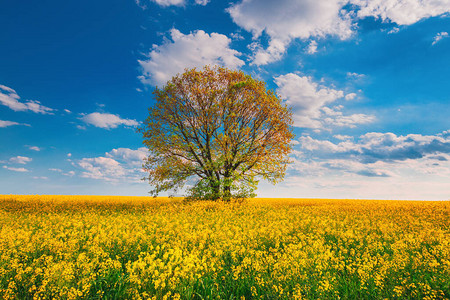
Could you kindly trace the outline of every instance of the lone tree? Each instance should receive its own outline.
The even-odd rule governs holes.
[[[173,77],[162,89],[156,88],[154,92],[156,103],[154,107],[150,108],[148,117],[139,131],[143,134],[144,139],[143,143],[148,147],[150,154],[143,165],[144,169],[150,175],[146,178],[154,188],[150,193],[156,197],[161,191],[178,190],[187,183],[191,186],[188,190],[188,198],[195,199],[221,200],[240,199],[253,196],[259,180],[263,178],[274,184],[283,179],[289,159],[288,155],[291,150],[290,142],[293,137],[292,128],[292,113],[274,92],[266,89],[264,82],[256,80],[240,71],[234,71],[220,67],[206,67],[201,70],[186,68],[185,73]]]

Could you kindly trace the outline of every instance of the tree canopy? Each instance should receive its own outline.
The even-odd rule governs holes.
[[[291,151],[292,127],[292,112],[272,90],[268,90],[264,82],[254,79],[241,71],[235,71],[220,67],[211,67],[207,66],[202,69],[186,69],[184,73],[173,77],[165,86],[154,90],[155,105],[149,109],[149,114],[139,131],[143,134],[144,142],[150,153],[143,166],[148,175],[147,179],[153,188],[150,193],[155,196],[164,191],[176,191],[187,185],[188,198],[217,200],[222,199],[226,201],[254,196],[254,192],[260,179],[265,179],[274,184],[283,179],[289,162],[288,155]]]

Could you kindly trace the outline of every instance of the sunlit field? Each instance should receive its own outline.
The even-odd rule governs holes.
[[[181,199],[138,197],[62,196],[20,196],[2,195],[0,199],[0,298],[7,299],[295,299],[450,299],[450,202],[444,202],[336,200],[322,199],[254,199],[241,203],[230,204],[207,202],[183,203]]]

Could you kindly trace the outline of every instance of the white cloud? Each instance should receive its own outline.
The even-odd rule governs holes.
[[[196,4],[205,6],[206,5],[211,1],[209,0],[195,0],[195,2]]]
[[[10,121],[0,120],[0,128],[3,128],[16,125],[21,125],[30,127],[30,125],[28,124],[21,123]]]
[[[385,161],[387,162],[420,159],[427,156],[437,157],[441,154],[450,155],[450,136],[446,136],[445,132],[437,135],[431,135],[409,134],[405,136],[398,136],[393,133],[388,133],[370,132],[361,136],[355,141],[345,140],[336,144],[326,140],[318,140],[308,136],[303,136],[299,138],[300,144],[303,150],[309,153],[312,157],[320,159],[326,159],[339,157],[359,161],[363,163],[373,163],[379,161]]]
[[[163,6],[167,6],[174,5],[179,6],[184,4],[184,0],[153,0],[153,2],[157,3],[159,5]]]
[[[221,34],[215,33],[208,34],[201,30],[185,35],[176,29],[170,30],[171,40],[166,40],[162,45],[156,46],[149,52],[147,60],[139,60],[144,75],[139,77],[143,83],[154,85],[163,85],[175,75],[183,72],[185,68],[202,67],[205,65],[221,65],[235,70],[246,63],[237,57],[241,53],[228,47],[231,41],[227,36]]]
[[[360,74],[355,72],[347,72],[346,75],[348,78],[355,79],[361,79],[365,77],[365,75],[364,74]]]
[[[115,181],[119,178],[123,177],[126,173],[123,167],[115,160],[111,158],[103,157],[98,157],[94,158],[84,158],[78,162],[78,165],[86,171],[81,173],[81,177],[88,178],[96,179],[100,179],[108,181]]]
[[[146,4],[150,1],[155,3],[161,6],[165,7],[173,5],[176,6],[182,6],[186,3],[185,2],[184,0],[135,0],[136,4],[143,9],[147,9],[148,8],[148,4]]]
[[[40,148],[36,146],[28,146],[29,149],[35,151],[41,151],[41,148]]]
[[[136,4],[143,9],[147,9],[148,7],[148,2],[150,1],[155,3],[163,7],[174,6],[183,6],[187,3],[186,2],[185,0],[135,0]],[[204,6],[208,4],[211,0],[195,0],[194,2],[195,4]]]
[[[127,148],[120,148],[114,149],[109,152],[105,153],[107,157],[113,158],[119,161],[122,161],[130,165],[137,166],[141,166],[145,158],[148,157],[149,153],[147,148],[143,147],[140,148],[136,150],[135,150]]]
[[[348,173],[356,174],[361,176],[372,177],[391,177],[396,175],[392,172],[391,172],[386,168],[385,163],[376,163],[368,165],[360,162],[344,159],[331,159],[320,163],[321,166],[328,171],[330,170],[341,171]]]
[[[317,1],[295,0],[282,0],[278,1],[264,0],[243,0],[243,1],[230,7],[228,11],[235,23],[246,30],[253,33],[254,37],[259,37],[264,30],[272,39],[287,40],[294,38],[308,38],[312,36],[319,36],[334,35],[345,39],[351,35],[351,25],[340,10],[345,2],[337,0]]]
[[[257,65],[263,65],[280,59],[291,40],[296,38],[307,39],[311,37],[324,37],[330,35],[345,39],[351,36],[352,32],[351,27],[351,22],[347,15],[340,10],[345,1],[335,0],[314,1],[302,0],[281,0],[277,1],[267,0],[243,0],[242,2],[232,5],[228,10],[234,22],[239,26],[252,33],[254,38],[258,38],[264,31],[270,38],[268,49],[258,49],[255,54],[253,63]]]
[[[288,105],[293,108],[294,116],[294,125],[298,127],[302,127],[317,128],[321,127],[320,121],[318,119],[320,116],[320,108],[344,96],[342,91],[320,86],[311,79],[311,77],[304,76],[302,77],[292,73],[279,76],[274,78],[275,83],[278,87],[277,91],[280,95],[282,99],[285,99]]]
[[[4,168],[11,171],[20,172],[29,172],[29,170],[25,168],[21,167],[23,168],[18,168],[6,166],[3,166],[3,168]]]
[[[21,156],[15,156],[17,157],[13,157],[8,160],[12,163],[23,164],[27,164],[27,163],[32,161],[32,158]]]
[[[47,114],[53,114],[54,109],[49,108],[41,105],[39,101],[31,100],[26,100],[26,102],[19,102],[20,98],[16,91],[4,85],[0,85],[0,104],[6,106],[15,111],[31,111],[36,113]]]
[[[355,114],[347,116],[343,114],[340,110],[343,106],[335,106],[333,109],[326,106],[344,97],[344,92],[323,86],[313,81],[311,77],[297,75],[289,72],[289,74],[279,76],[274,78],[274,82],[278,87],[277,92],[287,103],[293,110],[294,116],[294,126],[306,128],[322,128],[326,125],[344,127],[354,127],[358,124],[364,124],[372,122],[376,119],[372,116],[361,114]]]
[[[267,64],[281,59],[286,49],[287,41],[283,41],[278,39],[274,39],[269,42],[269,45],[267,49],[263,49],[262,46],[257,43],[255,45],[256,50],[251,65],[255,65],[258,66]]]
[[[62,175],[69,176],[70,176],[70,177],[75,175],[75,171],[71,171],[73,170],[66,172],[64,173],[63,171]]]
[[[103,156],[92,158],[83,158],[73,165],[83,168],[82,169],[81,177],[96,179],[112,182],[126,181],[129,182],[140,182],[143,175],[142,165],[145,159],[148,155],[148,149],[142,147],[135,150],[127,148],[117,148],[105,153],[105,156]]]
[[[345,100],[352,100],[356,98],[357,94],[355,93],[350,93],[345,96]]]
[[[333,137],[340,140],[346,140],[353,139],[353,137],[348,135],[343,135],[337,134],[339,135],[334,135]]]
[[[359,7],[357,14],[359,18],[372,17],[380,18],[384,21],[390,21],[400,25],[411,25],[423,19],[441,15],[450,12],[450,2],[447,0],[368,0],[351,0],[351,2]]]
[[[382,177],[371,177],[361,176],[357,174],[340,172],[335,174],[328,173],[323,176],[289,176],[281,183],[274,187],[269,184],[260,184],[258,192],[264,193],[264,197],[286,197],[336,199],[377,199],[400,200],[448,200],[448,183],[449,177],[433,175],[423,176],[419,174],[411,174],[410,176]]]
[[[315,155],[318,155],[318,152],[325,153],[326,158],[331,153],[335,154],[341,152],[345,152],[350,151],[355,149],[353,142],[342,142],[338,144],[335,144],[330,141],[326,140],[318,140],[313,138],[309,136],[300,136],[299,140],[302,150],[311,152]]]
[[[377,119],[371,115],[361,114],[357,114],[345,115],[340,111],[341,107],[336,107],[333,109],[326,107],[322,107],[322,111],[326,114],[322,116],[322,122],[327,125],[330,126],[344,127],[355,128],[359,124],[368,124],[373,122]]]
[[[437,0],[433,1],[415,0],[318,0],[314,1],[306,0],[281,0],[277,1],[267,0],[244,0],[231,6],[227,10],[235,23],[242,28],[252,33],[256,40],[265,32],[269,37],[268,48],[256,47],[252,64],[263,65],[279,60],[285,52],[288,45],[294,39],[307,40],[311,38],[322,38],[333,36],[343,39],[349,39],[353,34],[358,20],[368,17],[379,18],[384,21],[390,21],[399,25],[410,25],[422,19],[440,15],[450,12],[450,4],[448,0]],[[348,4],[354,5],[352,9]]]
[[[308,160],[299,161],[303,163],[293,166],[299,170],[290,170],[284,182],[271,189],[265,191],[266,197],[304,197],[327,198],[364,199],[392,199],[443,200],[449,200],[448,192],[450,179],[450,156],[447,156],[447,160],[436,163],[428,157],[412,160],[389,162],[378,162],[371,164],[362,164],[357,161],[338,159],[331,159],[327,161],[315,161],[311,164]],[[259,190],[268,189],[263,184]]]
[[[3,90],[3,93],[13,94],[17,94],[15,90],[6,86],[2,85],[0,85],[0,90]]]
[[[237,40],[237,41],[246,39],[238,32],[233,32],[235,33],[231,33],[230,35],[233,40]]]
[[[111,114],[107,113],[100,113],[96,112],[85,115],[81,118],[85,123],[93,125],[100,128],[109,129],[116,128],[120,125],[129,126],[137,126],[140,124],[136,120],[128,119],[123,119],[118,115]]]
[[[441,32],[439,33],[435,36],[433,40],[432,45],[434,45],[440,41],[445,38],[448,38],[449,36],[448,32]]]
[[[75,175],[75,172],[71,170],[72,171],[65,172],[62,170],[58,168],[49,168],[49,170],[55,172],[60,173],[60,174],[65,176],[69,176],[71,177]]]
[[[388,30],[388,34],[394,34],[399,32],[400,30],[400,28],[399,27],[395,27],[389,31]]]
[[[35,179],[40,180],[48,180],[48,177],[44,176],[34,176],[31,178]]]
[[[308,46],[307,51],[308,54],[313,54],[317,52],[317,42],[313,40],[313,42],[312,40]]]
[[[307,136],[300,136],[298,150],[294,150],[291,156],[293,162],[289,167],[285,182],[277,186],[277,192],[276,197],[283,197],[290,191],[295,190],[299,191],[290,197],[306,197],[396,199],[426,199],[443,200],[448,199],[448,191],[450,179],[450,136],[447,131],[434,135],[425,135],[411,134],[403,136],[399,136],[392,133],[383,133],[371,132],[356,138],[349,136],[333,136],[341,141],[335,143],[328,140],[320,140]]]

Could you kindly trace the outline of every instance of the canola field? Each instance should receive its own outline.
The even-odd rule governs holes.
[[[0,299],[450,299],[450,202],[334,200],[326,199],[250,199],[243,203],[185,202],[179,199],[140,197],[62,196],[26,196],[0,195]]]

